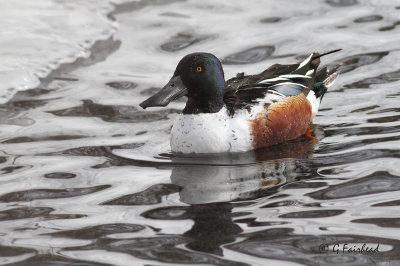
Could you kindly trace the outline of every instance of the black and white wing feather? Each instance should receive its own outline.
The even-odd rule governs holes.
[[[268,93],[278,93],[282,95],[282,98],[289,96],[297,95],[301,93],[307,95],[309,91],[313,86],[317,72],[317,69],[320,62],[318,53],[312,53],[309,57],[299,64],[283,65],[277,64],[273,65],[263,72],[257,75],[251,75],[245,76],[244,73],[240,73],[234,78],[229,79],[226,83],[226,92],[224,96],[224,101],[231,115],[235,114],[235,110],[242,109],[248,109],[250,108],[265,98]]]

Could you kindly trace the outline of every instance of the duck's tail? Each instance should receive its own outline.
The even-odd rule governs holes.
[[[325,67],[317,71],[315,78],[314,83],[310,90],[314,92],[315,97],[321,101],[328,88],[332,85],[338,76],[337,67],[333,69],[333,68],[327,69],[329,68]],[[343,50],[341,49],[337,49],[321,54],[316,54],[312,58],[313,61],[323,56],[337,52]]]
[[[313,91],[316,98],[322,100],[323,97],[327,90],[335,81],[339,74],[336,70],[337,70],[337,68],[331,69],[327,69],[329,68],[325,67],[318,71],[312,89],[311,87],[311,91]]]
[[[336,69],[332,69],[328,70],[328,69],[329,68],[325,67],[324,68],[318,71],[312,88],[307,96],[307,98],[311,104],[312,108],[312,119],[314,118],[317,113],[322,99],[327,90],[334,82],[338,76],[338,72],[336,72]]]
[[[312,91],[314,91],[315,85],[316,83],[318,88],[319,85],[328,84],[330,84],[321,89],[322,96],[326,91],[327,87],[328,87],[333,83],[328,80],[324,80],[333,72],[327,73],[326,67],[324,71],[320,71],[322,70],[317,71],[320,63],[320,58],[327,55],[343,50],[341,49],[336,49],[322,54],[316,53],[312,53],[310,56],[300,63],[296,70],[295,70],[290,74],[304,75],[309,77],[307,87],[303,90],[303,94],[306,96]],[[325,90],[322,94],[323,88]]]

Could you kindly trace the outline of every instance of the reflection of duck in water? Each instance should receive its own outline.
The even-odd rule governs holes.
[[[162,154],[152,162],[149,157],[138,154],[126,153],[122,150],[118,152],[114,150],[113,153],[132,159],[136,164],[145,165],[173,168],[170,176],[172,184],[158,184],[140,192],[120,197],[104,203],[108,205],[142,205],[157,204],[152,208],[147,209],[141,215],[147,219],[168,220],[173,224],[175,220],[189,219],[194,222],[193,226],[182,234],[186,237],[178,245],[184,244],[189,249],[204,252],[200,254],[191,252],[179,247],[171,247],[171,243],[166,244],[164,249],[156,246],[157,252],[170,256],[172,249],[182,256],[195,256],[197,264],[202,263],[215,265],[224,264],[230,264],[224,258],[217,258],[225,263],[216,263],[216,256],[204,255],[207,253],[223,255],[223,245],[234,242],[243,230],[235,220],[240,213],[232,210],[236,207],[251,204],[253,199],[274,195],[282,185],[308,176],[309,170],[317,167],[309,167],[313,160],[306,160],[312,157],[314,147],[320,134],[317,127],[312,131],[318,138],[304,137],[278,145],[272,146],[267,149],[243,153],[230,153],[232,154],[185,156],[175,154],[168,158],[168,164]],[[175,206],[160,206],[161,196],[172,194],[179,192],[180,200],[188,204]],[[161,234],[160,238],[166,237]]]
[[[306,133],[309,125],[317,112],[322,98],[328,87],[333,83],[337,76],[326,68],[317,71],[321,55],[314,53],[302,62],[298,64],[284,65],[275,64],[258,75],[246,76],[242,73],[225,82],[221,61],[213,55],[206,53],[194,53],[186,56],[180,61],[171,79],[165,87],[159,92],[140,104],[144,108],[155,106],[166,106],[172,101],[187,94],[188,99],[182,115],[178,116],[174,123],[171,133],[171,148],[173,152],[188,153],[209,153],[242,152],[265,147],[295,139]]]
[[[142,216],[151,219],[166,220],[189,219],[194,222],[193,226],[183,234],[186,238],[185,246],[193,250],[219,255],[223,255],[223,245],[234,242],[242,231],[241,227],[233,219],[239,214],[232,211],[234,207],[249,203],[249,200],[264,197],[275,194],[282,185],[296,181],[300,178],[307,177],[309,169],[316,169],[307,165],[313,162],[306,159],[312,157],[314,148],[322,134],[317,126],[311,131],[316,137],[305,136],[301,138],[264,149],[243,153],[233,153],[208,155],[184,155],[174,154],[167,159],[171,162],[165,163],[165,158],[162,154],[153,161],[149,157],[139,154],[121,151],[112,151],[117,155],[132,159],[139,164],[145,165],[149,162],[153,168],[155,163],[161,166],[173,167],[170,178],[173,185],[178,185],[173,189],[168,189],[159,192],[159,187],[155,189],[157,195],[167,195],[179,191],[180,201],[189,205],[185,206],[170,206],[162,207],[158,205],[154,208],[145,211]],[[150,190],[146,190],[139,193],[129,195],[107,202],[109,204],[136,205],[137,198],[147,197],[146,194],[151,194]],[[168,246],[169,252],[172,247]],[[239,200],[246,200],[244,203]]]
[[[223,255],[221,245],[234,242],[237,235],[243,231],[240,226],[233,222],[232,218],[233,214],[232,213],[233,205],[230,203],[214,203],[212,204],[192,205],[190,209],[194,223],[191,229],[184,233],[184,236],[191,238],[190,242],[186,244],[187,247],[193,250],[221,255]]]
[[[236,214],[231,212],[235,205],[241,203],[231,201],[245,199],[253,199],[274,194],[281,185],[295,181],[297,177],[304,177],[307,161],[297,160],[292,158],[310,158],[315,145],[318,142],[316,138],[306,137],[280,145],[273,146],[265,150],[236,154],[227,154],[223,156],[213,157],[206,156],[197,158],[196,165],[178,165],[172,170],[171,179],[172,183],[183,187],[179,192],[181,201],[190,204],[188,210],[190,217],[194,222],[192,228],[183,234],[191,239],[185,246],[193,250],[219,255],[223,255],[222,245],[234,242],[239,234],[243,231],[239,225],[232,220]],[[178,158],[172,160],[177,163],[182,161]]]
[[[280,163],[276,162],[275,165],[269,164],[256,164],[234,165],[230,166],[226,165],[215,165],[211,166],[197,165],[177,166],[172,170],[171,179],[172,183],[181,186],[180,197],[181,201],[190,204],[200,204],[214,202],[225,202],[237,199],[241,199],[250,197],[251,192],[257,191],[262,188],[266,188],[287,182],[283,174],[285,170],[284,162]]]
[[[211,157],[210,155],[199,157],[180,157],[172,158],[172,162],[177,165],[173,168],[171,175],[171,182],[182,187],[180,194],[181,201],[190,204],[201,204],[215,202],[226,202],[239,199],[247,199],[260,197],[266,193],[273,193],[280,185],[294,181],[297,176],[304,176],[305,162],[286,158],[308,158],[312,156],[312,151],[318,139],[308,137],[304,137],[300,139],[282,144],[269,147],[268,150],[260,150],[243,153],[237,153],[220,155]],[[301,169],[301,173],[297,173],[297,169]]]

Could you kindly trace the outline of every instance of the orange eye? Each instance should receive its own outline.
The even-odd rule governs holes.
[[[202,72],[202,67],[197,67],[196,70],[198,72]]]

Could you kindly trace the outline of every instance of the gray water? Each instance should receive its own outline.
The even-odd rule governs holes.
[[[392,1],[331,0],[323,1],[171,1],[132,2],[118,5],[109,17],[119,23],[119,29],[109,40],[95,42],[90,57],[64,64],[42,80],[39,87],[17,93],[10,101],[0,106],[1,139],[0,150],[0,263],[18,265],[161,265],[192,264],[221,265],[400,265],[399,207],[400,203],[400,21],[400,2]],[[315,51],[324,52],[341,47],[342,52],[323,57],[322,64],[338,65],[341,75],[325,96],[312,126],[313,138],[307,137],[254,152],[218,156],[184,157],[170,154],[169,133],[173,120],[184,106],[183,100],[166,107],[144,111],[137,105],[156,91],[169,79],[181,57],[195,51],[212,52],[222,59],[227,79],[238,72],[257,73],[274,63],[294,63]],[[356,251],[364,244],[378,252]],[[343,246],[354,247],[354,252],[343,251]]]

